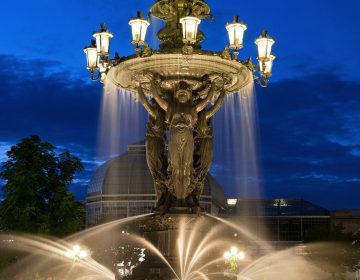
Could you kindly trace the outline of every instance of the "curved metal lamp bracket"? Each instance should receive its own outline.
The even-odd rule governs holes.
[[[96,70],[92,70],[94,69],[90,70],[90,76],[92,81],[97,81],[101,78],[101,74],[100,71]],[[95,77],[96,72],[97,74]]]
[[[269,78],[267,77],[263,77],[263,79],[259,77],[254,74],[254,80],[260,87],[265,88],[266,88],[269,82]]]

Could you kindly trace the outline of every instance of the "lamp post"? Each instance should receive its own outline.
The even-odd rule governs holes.
[[[71,259],[75,262],[82,260],[88,257],[89,255],[89,251],[84,249],[79,246],[81,245],[74,245],[73,247],[69,249],[65,252],[65,256]]]
[[[109,31],[106,29],[106,25],[105,24],[101,24],[101,28],[96,32],[93,33],[93,36],[96,40],[96,44],[98,55],[104,58],[104,59],[108,57],[109,53],[110,45],[110,41],[112,37],[113,39],[113,34]]]
[[[137,16],[129,21],[129,25],[131,26],[132,34],[132,42],[136,47],[136,52],[137,56],[141,56],[141,46],[147,46],[147,43],[145,42],[146,32],[147,34],[147,29],[150,24],[150,22],[149,21],[144,19],[142,15],[141,11],[138,11]]]
[[[93,81],[100,80],[98,79],[104,80],[106,73],[111,67],[111,61],[109,60],[110,42],[111,38],[113,38],[113,34],[107,29],[105,24],[101,24],[99,31],[93,33],[94,40],[91,41],[91,45],[83,49],[86,55],[87,68],[90,72],[90,76]]]
[[[270,78],[272,74],[273,61],[274,61],[276,57],[272,54],[272,47],[275,42],[268,34],[266,30],[263,30],[261,36],[256,39],[255,42],[258,48],[258,54],[259,70],[260,74],[264,79],[264,83],[259,83],[261,86],[266,87]]]
[[[99,59],[97,50],[95,40],[91,40],[91,45],[84,48],[84,51],[86,55],[87,67],[86,67],[90,72],[91,78],[93,78],[94,72],[98,69],[99,63]]]
[[[237,61],[238,58],[239,51],[243,46],[244,33],[247,28],[247,27],[244,23],[240,23],[239,21],[239,17],[235,15],[233,23],[228,24],[226,25],[226,29],[228,32],[229,39],[230,45],[229,47],[234,50],[234,56]]]
[[[193,45],[197,43],[197,41],[198,27],[201,22],[202,21],[198,18],[194,16],[187,16],[182,18],[181,18],[179,22],[181,24],[182,28],[182,39],[184,44],[183,49],[183,53],[186,54],[192,54],[193,50],[192,44]]]
[[[224,255],[225,262],[229,264],[230,269],[228,270],[233,274],[239,273],[238,272],[238,263],[239,261],[243,261],[246,257],[246,255],[244,251],[242,250],[238,250],[238,248],[234,246],[230,250],[225,252]]]
[[[201,22],[201,20],[196,17],[192,16],[188,16],[180,19],[180,22],[182,26],[182,28],[183,42],[186,44],[192,44],[196,43],[197,40],[198,26]]]

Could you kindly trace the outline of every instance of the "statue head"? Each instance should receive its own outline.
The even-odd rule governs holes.
[[[181,103],[186,103],[190,100],[192,95],[192,91],[190,88],[189,84],[184,81],[180,81],[177,85],[175,89],[175,94],[174,96],[176,100]]]

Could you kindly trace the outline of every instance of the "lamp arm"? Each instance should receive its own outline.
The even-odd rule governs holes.
[[[265,88],[266,88],[269,82],[269,78],[268,77],[264,77],[264,79],[262,79],[259,77],[254,75],[253,74],[254,80],[260,87]]]
[[[271,73],[269,74],[262,73],[260,72],[260,68],[258,65],[254,65],[251,60],[251,58],[247,59],[249,60],[243,62],[246,67],[251,71],[253,72],[253,76],[254,80],[260,87],[265,88],[266,88],[269,82],[269,79],[271,75]],[[260,77],[255,75],[256,71],[260,76]]]
[[[97,75],[95,78],[95,74],[96,70],[90,70],[90,76],[92,81],[97,81],[101,78],[101,74],[100,71],[97,71]]]

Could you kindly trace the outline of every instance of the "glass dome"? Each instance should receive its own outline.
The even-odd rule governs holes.
[[[87,190],[86,207],[86,220],[87,226],[94,225],[102,221],[108,221],[117,218],[122,218],[151,212],[157,201],[152,177],[147,166],[145,144],[134,144],[128,146],[127,152],[108,161],[99,167],[95,172],[91,180]],[[207,213],[211,213],[216,215],[220,209],[226,208],[226,201],[224,193],[218,182],[209,174],[206,179],[203,192],[201,196],[200,203]]]

